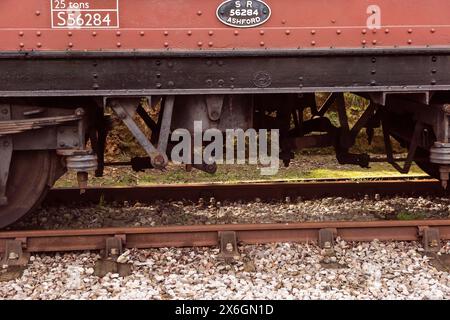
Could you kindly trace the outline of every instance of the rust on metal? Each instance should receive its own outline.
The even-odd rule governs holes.
[[[440,234],[440,230],[437,228],[431,228],[427,226],[419,228],[419,235],[422,236],[422,242],[425,252],[437,252],[440,250],[441,246],[440,241],[441,241]]]
[[[219,242],[220,254],[218,255],[226,261],[228,261],[235,258],[239,256],[239,254],[237,246],[237,237],[236,232],[232,231],[220,231],[218,234]]]
[[[335,238],[336,233],[337,235],[337,230],[334,228],[327,228],[323,229],[319,229],[319,238],[318,243],[321,248],[327,249],[331,249],[334,244]]]
[[[28,264],[29,257],[29,253],[24,251],[23,245],[26,245],[26,239],[13,239],[4,241],[4,251],[3,258],[1,261],[2,266],[15,267],[22,267]]]
[[[336,236],[347,241],[371,241],[375,239],[382,241],[418,241],[422,238],[420,230],[427,227],[439,230],[440,240],[450,240],[450,220],[417,220],[413,221],[328,222],[317,222],[274,224],[256,224],[173,226],[138,228],[114,228],[74,230],[16,231],[0,232],[0,252],[4,252],[8,241],[18,238],[26,239],[27,252],[44,252],[65,251],[100,250],[105,248],[106,239],[119,235],[126,235],[125,248],[140,248],[215,246],[218,245],[218,232],[235,232],[236,236],[240,243],[247,244],[260,244],[278,242],[310,242],[319,240],[319,231],[325,229],[336,229]]]
[[[98,203],[101,199],[106,202],[119,201],[128,201],[151,202],[155,200],[187,200],[196,201],[200,198],[214,198],[220,201],[227,200],[252,200],[256,198],[265,199],[280,199],[300,197],[304,199],[312,199],[324,197],[354,197],[379,194],[381,196],[406,195],[433,195],[438,196],[444,194],[439,181],[430,179],[418,180],[403,180],[355,181],[281,182],[228,184],[193,184],[157,185],[137,187],[115,187],[87,188],[85,193],[81,197],[77,188],[61,188],[51,190],[46,200],[48,204],[74,202],[89,202]]]
[[[91,50],[174,49],[207,50],[221,48],[254,48],[262,51],[268,48],[337,48],[434,46],[447,45],[450,41],[449,13],[450,3],[446,0],[413,0],[405,1],[377,0],[376,4],[358,0],[327,0],[325,11],[322,2],[289,0],[279,1],[267,1],[271,14],[267,11],[254,14],[258,0],[245,1],[241,3],[252,3],[249,22],[241,16],[230,16],[226,19],[220,1],[204,1],[188,0],[175,2],[152,0],[143,1],[133,0],[85,0],[81,1],[37,0],[18,1],[12,0],[2,0],[0,4],[0,50]],[[249,27],[236,29],[244,23]],[[153,19],[147,18],[150,11]]]

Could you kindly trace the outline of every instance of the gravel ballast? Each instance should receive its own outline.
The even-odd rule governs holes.
[[[393,242],[349,243],[338,240],[333,254],[314,245],[286,243],[267,245],[250,245],[239,248],[243,256],[229,265],[218,258],[218,250],[214,248],[201,248],[136,250],[126,251],[119,259],[132,264],[132,274],[123,278],[116,274],[107,274],[103,279],[94,275],[94,263],[100,256],[96,253],[80,253],[32,256],[30,264],[19,279],[2,283],[0,287],[0,298],[5,299],[450,299],[450,270],[436,268],[428,256],[424,256],[420,244],[413,242]],[[440,251],[444,254],[450,254],[450,241]]]
[[[374,198],[350,199],[337,197],[314,200],[291,199],[287,198],[283,201],[266,203],[259,199],[249,202],[218,202],[213,199],[201,199],[196,203],[179,201],[165,202],[157,202],[153,204],[129,203],[75,206],[43,207],[9,228],[14,230],[24,229],[96,228],[101,227],[150,226],[204,224],[257,223],[275,223],[317,221],[362,221],[399,219],[403,220],[416,219],[450,219],[450,198],[423,197],[409,198],[405,197],[381,198],[376,194]]]

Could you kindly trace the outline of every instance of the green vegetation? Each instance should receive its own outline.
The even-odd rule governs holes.
[[[410,220],[420,220],[425,218],[425,214],[422,212],[412,212],[402,211],[397,214],[397,220],[401,220],[405,221]]]
[[[339,165],[333,155],[298,155],[289,168],[281,167],[277,175],[271,176],[261,176],[259,168],[253,165],[220,165],[216,174],[212,175],[194,169],[190,172],[186,172],[183,166],[170,165],[166,171],[149,170],[137,173],[128,168],[123,167],[115,168],[106,168],[105,175],[103,178],[90,177],[90,185],[105,186],[115,186],[161,184],[184,183],[229,183],[253,181],[274,181],[278,180],[289,181],[296,181],[304,179],[342,178],[355,179],[385,177],[395,177],[406,176],[400,174],[388,164],[384,163],[373,163],[370,169],[363,169],[357,166],[349,165]],[[67,187],[76,186],[76,178],[74,174],[67,174],[57,182],[57,187]],[[413,166],[409,175],[425,175],[417,166]]]

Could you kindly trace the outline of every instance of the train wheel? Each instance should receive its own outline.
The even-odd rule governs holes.
[[[9,203],[5,206],[0,206],[0,229],[11,224],[35,208],[42,201],[50,187],[52,186],[57,177],[58,165],[58,158],[54,152],[50,151],[15,151],[12,157],[10,170],[7,185],[6,195]]]

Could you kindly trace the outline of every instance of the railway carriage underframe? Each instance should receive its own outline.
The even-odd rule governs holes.
[[[386,160],[401,172],[406,174],[414,161],[431,176],[439,178],[446,189],[450,171],[450,144],[449,129],[450,101],[450,51],[438,49],[420,50],[416,49],[402,50],[363,49],[356,50],[196,52],[56,52],[0,53],[0,227],[10,224],[34,208],[57,179],[68,169],[77,172],[81,191],[87,186],[88,172],[93,171],[99,176],[103,175],[105,147],[112,119],[104,113],[109,108],[117,120],[125,123],[149,157],[130,159],[129,165],[135,170],[163,169],[170,160],[171,132],[177,128],[191,129],[192,122],[198,120],[220,130],[241,128],[278,129],[280,133],[280,159],[288,166],[296,150],[315,147],[333,147],[340,163],[368,167],[372,159],[366,154],[351,153],[359,132],[365,130],[370,143],[375,129],[380,128],[384,137]],[[367,107],[353,127],[349,123],[344,93],[356,94],[366,99]],[[407,149],[407,157],[399,163],[393,154],[392,139]],[[211,173],[216,171],[217,165],[204,163],[192,167]],[[146,105],[161,107],[156,120],[149,115]],[[339,125],[333,123],[326,114],[331,108],[337,112]],[[316,99],[319,92],[326,99]]]

